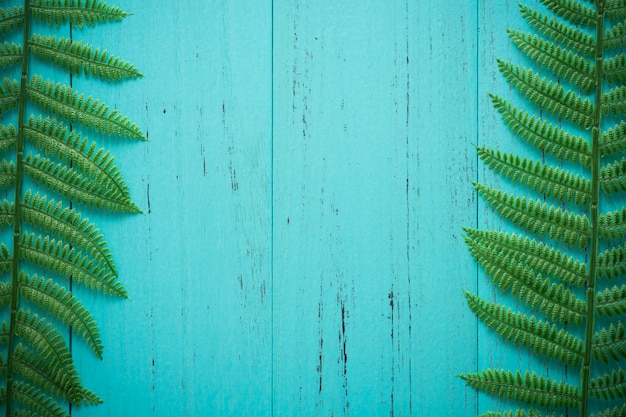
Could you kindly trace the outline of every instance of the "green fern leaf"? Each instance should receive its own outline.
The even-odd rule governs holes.
[[[622,358],[626,358],[626,338],[625,329],[621,322],[616,327],[611,323],[608,330],[604,328],[594,334],[592,347],[594,359],[608,364],[612,358],[613,361],[618,361]]]
[[[480,373],[465,374],[460,376],[471,386],[486,392],[498,395],[499,397],[514,400],[539,406],[566,407],[577,407],[581,401],[577,388],[567,384],[539,376],[535,373],[527,372],[523,375],[519,372],[514,372],[502,370],[485,370]]]
[[[611,90],[603,95],[603,101],[602,110],[605,115],[626,115],[626,87],[616,87]]]
[[[0,8],[0,34],[6,34],[6,33],[22,27],[24,19],[23,16],[23,8],[21,7]]]
[[[622,153],[626,151],[626,122],[621,122],[621,123],[608,130],[603,133],[599,146],[599,151],[601,156],[610,156],[618,153]]]
[[[621,411],[618,407],[613,408],[612,410],[608,409],[603,412],[601,412],[597,414],[591,414],[591,416],[589,417],[622,417],[626,416],[626,405],[625,405],[621,407]]]
[[[31,116],[27,125],[23,126],[24,137],[31,142],[47,155],[57,157],[73,169],[81,172],[83,176],[89,177],[93,180],[101,184],[106,188],[116,190],[126,202],[130,202],[130,193],[118,168],[114,164],[114,159],[111,154],[102,148],[98,148],[94,142],[89,142],[87,138],[82,138],[80,134],[71,132],[55,119],[51,118],[42,119],[41,117],[36,120]]]
[[[97,24],[121,20],[129,14],[117,7],[109,5],[103,1],[93,0],[33,0],[30,7],[33,18],[49,24],[61,25],[67,22],[82,29],[83,25],[92,26]]]
[[[620,48],[626,44],[626,27],[623,23],[619,23],[610,28],[606,30],[604,35],[603,44],[606,49],[613,49]]]
[[[626,208],[623,209],[599,215],[598,222],[598,233],[602,238],[610,239],[623,238],[626,234]]]
[[[542,311],[549,318],[554,321],[575,323],[580,324],[584,317],[586,311],[584,302],[576,298],[575,294],[561,284],[554,284],[547,277],[546,279],[527,266],[495,251],[479,251],[468,241],[468,249],[475,259],[485,270],[495,284],[503,291],[509,291],[527,304]]]
[[[0,307],[3,307],[9,305],[11,299],[10,284],[7,284],[3,282],[0,282]]]
[[[596,378],[591,378],[589,392],[590,396],[597,398],[612,399],[626,397],[626,377],[623,369],[618,369],[609,374],[608,373]]]
[[[483,414],[477,417],[543,417],[540,411],[532,409],[528,410],[518,409],[514,411],[506,411],[502,413],[498,412],[490,412]],[[552,413],[544,417],[557,417],[557,414]],[[559,417],[563,417],[561,414]]]
[[[624,68],[626,65],[626,54],[620,54],[613,57],[605,59],[603,63],[603,67],[604,77],[607,82],[615,84],[618,83],[622,83],[622,84],[626,82],[626,69]]]
[[[516,134],[543,152],[551,154],[557,158],[563,160],[569,160],[573,162],[579,162],[585,166],[589,166],[591,161],[591,150],[587,141],[583,137],[571,135],[563,129],[548,122],[535,117],[526,112],[517,109],[505,100],[498,96],[494,95],[490,95],[494,106],[500,113],[504,121],[511,129]],[[626,149],[626,134],[625,132],[624,145]],[[626,126],[623,131],[626,132]]]
[[[4,44],[0,44],[0,67],[4,68],[21,62],[22,54],[22,47],[18,45],[12,44],[7,43],[9,42],[4,42]]]
[[[522,417],[554,413],[554,408],[562,408],[565,415],[581,417],[626,417],[626,371],[620,367],[626,358],[626,328],[622,323],[626,307],[626,207],[607,209],[617,200],[610,195],[626,192],[626,54],[622,50],[626,43],[626,0],[539,0],[546,8],[538,9],[520,5],[521,14],[533,30],[527,33],[514,29],[508,31],[511,40],[533,63],[532,69],[499,59],[496,65],[509,83],[524,98],[528,111],[523,111],[495,94],[490,95],[493,104],[513,133],[541,151],[546,159],[558,159],[558,163],[534,161],[519,154],[479,147],[477,154],[502,180],[526,186],[528,195],[513,194],[482,184],[474,184],[478,193],[500,217],[524,232],[509,234],[497,231],[464,229],[469,251],[497,287],[498,292],[509,292],[527,304],[520,312],[466,293],[469,308],[489,327],[505,339],[529,348],[533,353],[578,369],[578,379],[568,371],[568,379],[549,380],[532,371],[484,371],[463,376],[472,387],[518,402],[526,402],[546,410],[489,411],[485,416]],[[548,240],[556,240],[557,248],[548,246]],[[609,280],[620,280],[619,285],[610,286]],[[547,319],[535,319],[540,311]],[[540,71],[548,73],[547,78],[540,76]]]
[[[136,205],[124,194],[116,190],[106,188],[100,183],[82,175],[76,170],[62,163],[56,164],[50,160],[37,155],[29,154],[23,162],[25,174],[48,188],[83,204],[93,207],[115,211],[134,213],[140,212]]]
[[[34,350],[37,354],[37,358],[44,361],[52,372],[60,374],[63,378],[76,381],[78,377],[77,372],[72,361],[70,352],[65,342],[62,337],[51,324],[40,318],[35,314],[31,314],[29,311],[19,310],[16,315],[16,332],[22,340],[32,346]],[[6,333],[7,329],[5,327],[2,332]]]
[[[577,215],[571,212],[559,209],[537,200],[530,200],[523,197],[517,197],[493,188],[486,187],[480,184],[475,184],[477,192],[506,219],[517,225],[525,228],[535,234],[541,235],[548,234],[551,239],[561,240],[570,245],[577,245],[584,248],[590,236],[590,232],[588,219],[584,216]]]
[[[622,245],[622,246],[610,249],[598,254],[596,271],[597,269],[598,278],[616,278],[626,274],[626,245]]]
[[[55,36],[47,36],[33,35],[29,43],[30,50],[34,55],[49,61],[77,75],[83,74],[87,76],[92,75],[110,81],[116,81],[124,79],[142,77],[142,75],[135,66],[98,49],[94,50],[90,45],[84,45],[81,41],[73,42],[71,38],[61,38],[57,40]]]
[[[498,304],[487,302],[479,297],[466,292],[469,308],[490,328],[495,327],[496,332],[504,339],[530,348],[537,354],[559,360],[571,366],[577,366],[581,363],[583,356],[583,344],[581,340],[562,330],[557,329],[557,327],[541,320],[537,321],[534,316],[529,317],[520,313],[516,313]]]
[[[29,234],[25,233],[20,237],[20,255],[22,259],[56,272],[78,283],[83,283],[86,287],[119,297],[126,298],[126,292],[124,288],[117,280],[115,275],[109,272],[98,263],[61,241],[57,241],[46,236],[37,236],[33,233]]]
[[[24,299],[36,305],[49,312],[71,328],[73,332],[82,337],[97,356],[102,359],[103,346],[99,334],[98,326],[89,311],[73,296],[71,292],[60,286],[51,279],[46,280],[44,277],[37,277],[37,274],[30,278],[26,273],[20,272],[20,292]]]
[[[0,160],[0,188],[6,188],[15,184],[16,170],[15,164],[12,162],[8,162],[5,160]]]
[[[15,382],[12,387],[13,400],[31,409],[36,413],[35,416],[40,417],[69,417],[69,414],[65,413],[62,407],[58,405],[51,397],[46,396],[46,394],[31,385],[20,382]]]
[[[117,276],[117,269],[104,237],[96,226],[87,219],[83,218],[76,210],[66,207],[60,202],[55,204],[54,200],[48,201],[47,197],[36,194],[32,196],[29,190],[25,195],[22,207],[24,221],[44,231],[56,234],[60,238],[74,247],[78,248],[103,266],[112,274]],[[0,210],[0,220],[2,219]]]
[[[556,167],[551,167],[541,162],[520,158],[514,154],[503,154],[499,151],[478,147],[478,155],[488,167],[499,173],[506,178],[524,185],[532,190],[543,194],[547,197],[554,197],[562,202],[573,201],[578,205],[587,205],[591,196],[590,181]]]
[[[27,86],[27,95],[30,100],[53,114],[74,123],[79,123],[84,126],[109,135],[116,135],[145,140],[143,134],[137,126],[116,110],[111,111],[107,105],[98,100],[72,91],[70,87],[47,80],[44,82],[42,77],[34,75]],[[2,95],[0,91],[0,100],[2,100]]]
[[[571,22],[572,24],[581,26],[592,27],[596,25],[596,13],[594,9],[588,6],[582,4],[578,1],[574,0],[541,0],[542,3],[559,16]]]
[[[572,91],[567,91],[557,83],[552,82],[540,77],[530,69],[521,67],[498,59],[498,66],[501,72],[510,83],[514,87],[522,93],[532,102],[558,117],[566,119],[578,124],[583,128],[587,128],[591,127],[593,122],[594,106],[590,100],[581,98],[579,94]]]
[[[601,185],[605,193],[609,194],[620,191],[626,191],[626,157],[621,160],[608,164],[601,169],[599,179]]]
[[[607,288],[602,291],[596,293],[594,305],[596,313],[600,316],[608,316],[624,314],[626,313],[626,285],[624,285],[620,288],[614,285],[611,289]]]
[[[564,24],[555,18],[551,18],[536,10],[528,7],[522,4],[518,4],[522,15],[528,22],[532,26],[540,33],[545,35],[572,51],[592,58],[595,53],[595,41],[593,36],[587,34],[583,31],[570,25]]]
[[[32,385],[51,393],[56,396],[64,399],[78,405],[93,405],[102,403],[102,400],[95,394],[81,386],[77,375],[73,375],[69,377],[63,373],[61,369],[52,366],[33,351],[29,350],[24,345],[18,345],[15,349],[15,357],[14,361],[16,373],[29,381]]]
[[[626,16],[626,6],[622,0],[606,0],[606,11],[607,15],[612,22],[615,22],[619,20],[623,20]]]
[[[20,93],[19,92],[19,84],[16,80],[11,80],[5,77],[4,80],[4,85],[0,85],[0,116],[9,110],[16,108]]]
[[[3,126],[5,125],[0,125],[0,151],[4,152],[11,148],[15,147],[17,140],[17,131],[13,125]]]
[[[129,14],[100,0],[28,0],[20,7],[0,7],[0,34],[22,28],[22,32],[0,40],[0,69],[15,72],[14,65],[22,63],[22,76],[15,80],[5,77],[0,84],[0,116],[6,124],[0,125],[0,151],[13,153],[0,159],[0,189],[4,189],[5,197],[0,203],[0,226],[12,227],[11,249],[0,242],[0,274],[10,272],[8,280],[0,281],[0,305],[8,316],[1,322],[0,343],[6,346],[6,357],[0,352],[0,373],[5,383],[0,385],[0,399],[7,417],[68,416],[58,401],[67,401],[76,405],[96,404],[102,402],[96,395],[81,385],[67,346],[57,326],[69,326],[101,358],[103,348],[96,323],[86,307],[58,281],[66,277],[96,292],[127,297],[108,247],[98,228],[71,206],[82,205],[103,210],[134,213],[140,212],[110,152],[85,138],[76,129],[82,127],[95,130],[102,136],[117,136],[145,140],[143,133],[136,124],[98,99],[75,92],[68,86],[38,75],[45,64],[56,65],[67,75],[82,74],[106,82],[142,77],[135,66],[78,39],[57,37],[66,30],[51,31],[50,27],[69,23],[76,28],[120,21]],[[35,267],[45,269],[48,277],[29,276],[26,271]],[[24,45],[10,44],[11,39],[24,39]],[[33,309],[33,314],[18,307],[24,304]],[[73,125],[68,129],[56,118],[67,121]],[[54,196],[43,195],[42,188]],[[26,109],[35,113],[26,115]]]
[[[536,272],[545,275],[555,277],[564,283],[581,287],[588,278],[585,264],[575,260],[571,257],[560,251],[535,240],[523,236],[496,231],[488,231],[464,228],[469,245],[484,256],[488,256],[492,253],[496,253],[500,256],[505,257],[516,263],[523,263]]]
[[[576,54],[570,50],[560,48],[555,43],[541,39],[537,36],[514,30],[508,30],[509,35],[516,46],[529,57],[540,65],[547,68],[557,77],[569,80],[573,84],[585,92],[589,92],[594,87],[595,81],[595,72],[591,61]]]

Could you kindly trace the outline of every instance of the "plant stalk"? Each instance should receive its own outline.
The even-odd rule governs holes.
[[[592,191],[590,210],[591,234],[589,264],[589,276],[586,287],[586,302],[587,308],[585,326],[585,342],[584,357],[580,375],[581,398],[580,417],[587,417],[589,412],[589,391],[591,354],[594,326],[594,305],[596,289],[597,257],[599,250],[598,222],[599,214],[599,203],[600,137],[602,117],[603,71],[603,48],[605,5],[605,0],[596,0],[596,43],[595,66],[596,70],[595,107],[591,141],[592,149],[591,179]]]
[[[10,312],[7,359],[6,394],[6,416],[10,417],[12,413],[13,381],[13,354],[16,342],[16,322],[19,288],[19,241],[21,233],[21,215],[22,187],[23,177],[24,127],[26,115],[26,89],[28,74],[28,46],[30,35],[30,0],[23,0],[23,45],[20,81],[20,92],[18,100],[18,131],[16,147],[16,166],[13,223],[13,249],[11,275],[11,287]]]

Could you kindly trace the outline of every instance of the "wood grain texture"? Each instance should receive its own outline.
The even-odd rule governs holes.
[[[122,0],[114,3],[135,13],[122,23],[73,33],[134,62],[145,74],[145,79],[124,83],[121,92],[75,76],[74,83],[115,104],[148,132],[149,144],[109,142],[144,215],[106,217],[94,213],[108,240],[131,298],[124,302],[85,294],[103,331],[105,361],[96,361],[79,342],[72,344],[85,384],[104,398],[103,406],[71,410],[76,416],[380,416],[469,416],[490,406],[456,376],[506,354],[491,333],[481,329],[465,304],[462,290],[491,291],[464,246],[461,228],[495,221],[476,199],[470,182],[486,175],[478,168],[474,144],[507,140],[493,133],[500,120],[487,110],[486,94],[496,83],[494,52],[509,52],[503,26],[517,20],[515,2],[480,2],[393,0],[164,1],[154,0],[148,5]]]

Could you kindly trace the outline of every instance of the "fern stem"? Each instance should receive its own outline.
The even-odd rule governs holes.
[[[30,0],[24,0],[24,15],[22,61],[20,84],[20,93],[18,105],[18,131],[16,147],[16,164],[14,210],[13,227],[13,254],[11,276],[11,290],[10,313],[8,346],[7,350],[6,403],[6,416],[12,416],[13,378],[14,372],[13,368],[16,330],[19,286],[19,242],[21,234],[21,211],[23,170],[24,136],[24,128],[26,117],[26,88],[28,76],[28,42],[30,35]]]
[[[591,176],[592,195],[590,206],[591,235],[589,265],[589,276],[586,289],[587,315],[585,323],[585,342],[584,357],[580,375],[581,399],[580,417],[588,417],[589,398],[590,367],[594,326],[594,308],[597,267],[597,260],[599,249],[599,235],[598,231],[599,209],[600,167],[600,133],[602,118],[603,68],[603,49],[605,0],[596,0],[596,45],[595,64],[596,68],[595,93],[595,105],[592,132],[592,153]]]

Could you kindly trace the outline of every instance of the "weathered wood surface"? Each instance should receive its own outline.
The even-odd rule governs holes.
[[[395,0],[151,1],[120,0],[115,3],[135,13],[120,24],[74,32],[135,63],[146,74],[143,80],[123,83],[123,91],[94,90],[142,125],[150,139],[148,144],[110,143],[144,216],[113,217],[100,222],[114,253],[131,300],[120,301],[86,295],[101,328],[106,349],[103,363],[95,359],[76,342],[73,346],[85,384],[104,398],[104,406],[73,410],[73,415],[88,416],[332,416],[470,416],[490,406],[455,375],[498,362],[505,352],[467,309],[462,290],[491,292],[464,246],[461,228],[495,221],[474,195],[471,183],[486,174],[478,167],[474,144],[507,140],[488,102],[487,92],[502,87],[493,58],[510,52],[504,27],[519,23],[515,1],[472,2]]]

